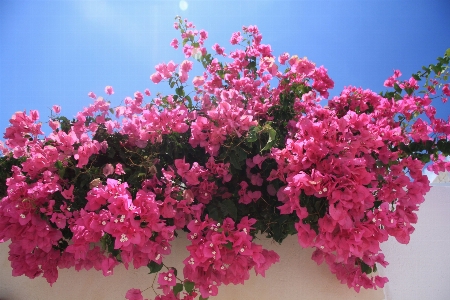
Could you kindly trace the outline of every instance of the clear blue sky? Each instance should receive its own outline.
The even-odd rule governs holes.
[[[14,111],[36,109],[40,111],[42,120],[46,121],[53,103],[61,105],[63,114],[71,118],[92,100],[86,95],[91,91],[104,97],[104,86],[113,85],[116,94],[107,98],[116,106],[127,96],[132,96],[135,91],[149,88],[154,96],[158,91],[167,92],[166,84],[154,85],[149,79],[157,63],[172,60],[178,63],[184,59],[183,55],[169,46],[170,41],[179,34],[172,27],[175,15],[179,15],[194,22],[198,29],[205,28],[209,33],[208,50],[215,41],[229,50],[231,33],[240,30],[243,25],[258,25],[263,35],[263,43],[271,44],[275,55],[285,52],[307,57],[318,65],[324,65],[335,82],[335,88],[330,95],[338,95],[343,87],[349,85],[372,89],[377,92],[384,91],[383,82],[396,69],[400,69],[406,78],[426,64],[432,63],[450,47],[450,1],[347,0],[275,1],[254,0],[226,1],[212,0],[202,1],[186,0],[188,6],[186,10],[180,9],[180,0],[112,1],[40,1],[0,0],[0,126],[2,133]],[[450,115],[450,105],[439,105],[439,117],[446,117]]]

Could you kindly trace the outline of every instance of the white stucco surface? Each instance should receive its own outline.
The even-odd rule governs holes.
[[[416,230],[411,236],[410,244],[406,245],[399,244],[395,239],[391,239],[381,246],[390,265],[381,272],[387,276],[390,281],[385,287],[386,300],[421,300],[425,299],[440,300],[450,299],[450,185],[444,185],[436,184],[426,196],[426,201],[422,204],[418,214],[419,221],[415,226]]]

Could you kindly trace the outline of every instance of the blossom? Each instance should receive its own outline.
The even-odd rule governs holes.
[[[286,52],[284,53],[278,57],[278,60],[280,64],[284,65],[285,63],[289,58],[289,53]]]
[[[202,76],[195,76],[193,80],[193,84],[196,88],[197,87],[201,85],[205,82],[205,78]]]
[[[89,92],[88,95],[90,98],[95,99],[98,97],[92,92]]]
[[[221,46],[217,43],[215,43],[212,47],[213,51],[214,49],[215,51],[218,55],[224,55],[224,53],[225,49],[223,47],[219,47]]]
[[[51,129],[55,131],[55,130],[59,128],[60,124],[58,121],[51,121],[53,120],[49,121],[49,125]]]
[[[200,38],[203,40],[207,39],[208,37],[208,35],[207,31],[206,31],[202,29],[202,30],[199,31]]]
[[[113,168],[112,164],[106,164],[103,168],[103,175],[106,177],[114,173],[114,166]]]
[[[142,293],[140,289],[129,289],[124,297],[128,300],[144,300]]]
[[[54,105],[53,104],[52,109],[56,114],[59,114],[61,110],[61,107],[58,105]]]
[[[240,33],[241,32],[235,32],[234,34],[233,32],[231,39],[230,38],[230,43],[233,45],[238,44],[243,39]]]
[[[447,96],[450,96],[450,93],[449,84],[444,84],[442,88],[442,92]]]
[[[120,175],[125,174],[125,170],[124,172],[122,164],[118,163],[117,163],[115,167],[114,173],[118,175]]]
[[[158,72],[153,73],[150,77],[150,78],[153,82],[157,84],[158,83],[163,79],[162,75]]]
[[[174,38],[171,42],[170,45],[172,47],[175,49],[179,48],[178,47],[178,40]]]
[[[167,272],[163,272],[159,273],[158,278],[158,283],[163,290],[164,293],[166,294],[170,291],[171,287],[175,286],[176,284],[176,277],[173,269],[171,269]]]
[[[115,94],[114,93],[114,91],[112,86],[106,86],[105,89],[105,93],[109,95]]]

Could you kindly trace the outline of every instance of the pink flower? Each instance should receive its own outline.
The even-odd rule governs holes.
[[[115,94],[114,93],[114,91],[112,86],[106,86],[105,89],[105,93],[109,95]]]
[[[194,47],[193,46],[189,44],[185,44],[183,47],[183,53],[184,53],[186,58],[189,58],[192,54],[192,49],[194,49]]]
[[[126,299],[129,300],[144,300],[142,294],[141,290],[139,289],[131,289],[129,290],[128,290],[125,296]]]
[[[61,110],[61,107],[58,105],[53,105],[52,107],[53,111],[57,114],[59,114]]]
[[[289,58],[289,53],[286,52],[284,53],[278,57],[278,60],[280,64],[284,65],[285,63]]]
[[[202,76],[195,76],[193,80],[193,85],[196,87],[203,85],[205,81],[205,78]]]
[[[153,73],[150,77],[151,80],[156,84],[160,82],[163,78],[161,74],[158,72],[154,72],[156,73]]]
[[[230,41],[231,44],[234,45],[238,44],[239,42],[243,40],[243,37],[242,37],[240,32],[237,32],[233,33],[231,38]]]
[[[118,163],[117,162],[114,173],[118,175],[120,175],[125,174],[125,170],[124,172],[122,164]]]
[[[170,72],[176,71],[175,70],[178,65],[173,62],[174,61],[169,61],[167,64],[167,71]]]
[[[400,71],[398,70],[394,70],[394,74],[386,80],[385,79],[384,86],[389,87],[393,87],[395,83],[399,83],[398,82],[397,78],[401,76],[402,75]]]
[[[88,95],[90,98],[95,99],[98,97],[92,92],[89,92]]]
[[[186,72],[190,72],[188,71],[192,70],[193,63],[192,62],[188,60],[185,60],[181,63],[180,67],[180,71]]]
[[[161,272],[158,277],[158,283],[163,290],[164,293],[167,293],[172,289],[170,288],[176,285],[176,279],[173,268],[172,270],[171,268],[168,272]]]
[[[58,127],[59,129],[60,123],[57,121],[51,121],[53,120],[49,121],[49,125],[51,129],[55,131]]]
[[[68,190],[61,191],[61,195],[66,199],[72,201],[73,201],[74,197],[73,192],[74,188],[74,184],[73,186],[72,184]]]
[[[275,59],[272,57],[265,57],[261,59],[261,68],[265,68],[267,72],[274,76],[276,75],[278,71],[278,67],[275,63]]]
[[[113,270],[115,266],[119,264],[115,259],[111,257],[107,258],[106,257],[102,260],[101,267],[102,271],[104,276],[108,276],[113,275]]]
[[[186,72],[180,71],[179,74],[179,78],[181,83],[185,83],[188,79],[188,73]]]
[[[103,169],[103,173],[106,177],[114,173],[114,166],[113,168],[112,164],[106,164]]]
[[[208,38],[208,33],[204,30],[203,29],[199,31],[200,36],[202,40],[204,40]]]
[[[449,85],[448,82],[446,85],[445,83],[442,89],[442,91],[446,96],[450,96],[450,92]]]
[[[146,94],[144,95],[150,96],[151,94],[150,90],[149,89],[145,89],[144,93]]]
[[[178,40],[175,38],[171,41],[170,46],[171,46],[175,49],[177,49],[179,45],[178,44]]]
[[[222,47],[220,47],[218,43],[215,43],[212,47],[213,51],[214,49],[218,55],[222,55],[224,54],[224,50],[226,50]]]

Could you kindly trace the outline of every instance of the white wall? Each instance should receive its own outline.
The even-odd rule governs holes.
[[[426,201],[422,204],[418,214],[418,223],[408,245],[398,244],[395,239],[391,239],[381,246],[390,265],[381,272],[391,280],[385,287],[386,300],[400,300],[404,299],[413,300],[422,300],[426,299],[439,300],[445,300],[450,299],[450,186],[436,184],[426,196]]]

